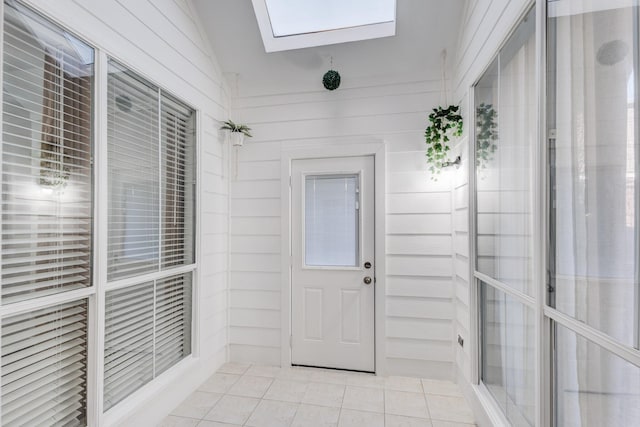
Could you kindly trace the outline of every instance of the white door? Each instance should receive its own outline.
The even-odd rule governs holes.
[[[292,166],[291,232],[292,238],[292,348],[291,352],[292,364],[373,372],[375,368],[374,347],[374,160],[372,156],[339,158],[295,160]]]

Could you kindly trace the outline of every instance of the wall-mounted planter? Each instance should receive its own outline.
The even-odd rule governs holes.
[[[241,132],[230,132],[230,140],[232,145],[235,146],[243,146],[245,138],[245,134]]]

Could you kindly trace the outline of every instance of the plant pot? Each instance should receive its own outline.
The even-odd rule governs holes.
[[[244,133],[240,132],[230,132],[230,136],[232,145],[235,146],[243,146],[244,141],[245,137]]]

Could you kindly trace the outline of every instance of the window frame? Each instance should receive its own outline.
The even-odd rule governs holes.
[[[500,36],[501,42],[487,61],[485,68],[479,70],[475,80],[468,88],[468,111],[473,112],[475,108],[474,88],[531,7],[535,7],[536,21],[535,29],[536,51],[536,100],[537,121],[535,141],[538,145],[534,151],[532,178],[535,207],[532,212],[534,222],[533,281],[534,293],[529,297],[478,272],[476,266],[477,211],[476,207],[477,177],[475,161],[469,161],[469,219],[469,286],[471,381],[471,388],[491,420],[498,425],[508,425],[508,421],[486,387],[481,380],[481,327],[479,281],[491,279],[491,286],[517,298],[534,310],[535,322],[535,361],[536,365],[535,386],[535,426],[553,426],[555,400],[553,355],[556,337],[555,326],[559,325],[627,362],[640,367],[640,351],[624,345],[603,333],[549,306],[547,287],[549,279],[547,275],[549,259],[549,226],[550,192],[548,184],[548,157],[549,139],[554,138],[547,132],[547,20],[548,0],[529,0],[513,15],[509,31]],[[470,159],[474,159],[476,150],[475,131],[475,114],[469,114],[467,119],[469,124],[468,152]]]
[[[61,20],[61,15],[53,15],[45,7],[28,0],[13,0],[84,43],[94,50],[92,138],[93,177],[91,187],[93,192],[92,207],[92,255],[93,271],[91,285],[87,287],[9,304],[0,304],[0,319],[73,301],[87,299],[88,321],[86,411],[87,426],[102,425],[121,419],[133,408],[180,376],[200,356],[199,297],[201,242],[200,234],[201,184],[202,180],[201,157],[201,144],[203,137],[202,110],[190,103],[137,67],[117,52],[113,52],[93,37],[75,30]],[[194,139],[193,150],[194,164],[193,243],[193,263],[153,273],[157,279],[190,272],[191,276],[191,353],[180,361],[107,411],[103,411],[105,319],[105,304],[107,291],[133,285],[149,279],[148,275],[129,278],[109,283],[107,279],[107,227],[108,209],[107,180],[108,176],[107,159],[107,78],[109,59],[113,59],[157,87],[162,92],[184,104],[194,111]],[[5,4],[3,0],[0,5],[0,55],[4,55],[4,18]],[[0,119],[0,134],[5,124]],[[4,73],[0,73],[0,85],[4,78]],[[0,105],[5,95],[0,92]],[[0,144],[0,157],[2,153],[2,144]],[[0,424],[3,417],[0,410]]]

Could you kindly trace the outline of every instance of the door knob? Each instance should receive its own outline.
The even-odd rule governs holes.
[[[366,285],[368,285],[372,283],[372,281],[371,277],[367,276],[363,278],[363,280]]]

